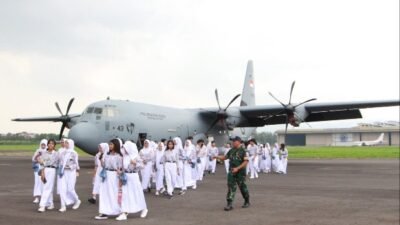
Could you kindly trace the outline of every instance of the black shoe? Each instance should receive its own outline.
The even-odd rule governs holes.
[[[242,208],[249,208],[250,207],[250,203],[251,202],[247,201],[243,204]]]
[[[228,203],[226,207],[224,207],[225,212],[226,211],[230,211],[234,209],[233,208],[232,203]]]
[[[92,204],[96,204],[96,199],[92,198],[90,198],[89,197],[88,202]]]

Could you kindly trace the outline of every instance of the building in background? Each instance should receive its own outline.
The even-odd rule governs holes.
[[[400,127],[398,122],[388,121],[390,122],[364,123],[360,123],[358,126],[351,128],[305,129],[294,129],[288,130],[286,143],[285,141],[284,130],[280,130],[276,131],[277,139],[278,143],[285,143],[291,146],[341,146],[362,145],[366,142],[376,140],[383,133],[385,134],[381,145],[388,146],[400,146]]]

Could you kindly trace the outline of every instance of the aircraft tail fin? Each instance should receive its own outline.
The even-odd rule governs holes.
[[[379,142],[383,142],[384,137],[384,133],[381,133],[377,140]]]
[[[242,93],[242,97],[241,101],[240,106],[254,106],[255,104],[255,85],[254,81],[253,64],[252,60],[249,60],[247,64],[247,68],[245,77],[243,89]]]

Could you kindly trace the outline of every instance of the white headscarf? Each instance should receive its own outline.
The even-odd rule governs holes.
[[[165,147],[163,142],[160,142],[157,146],[157,150],[160,151],[161,150],[165,150]],[[161,148],[161,149],[160,150],[160,148]]]
[[[108,143],[100,143],[99,145],[103,152],[103,154],[107,154],[109,151],[109,147]]]
[[[125,150],[124,154],[129,156],[130,159],[133,160],[137,158],[139,154],[138,151],[136,144],[130,141],[126,141],[124,145],[123,146]]]
[[[157,145],[154,141],[150,141],[150,145],[153,150],[155,151],[157,149]]]
[[[270,150],[271,148],[269,143],[265,143],[267,144],[265,145],[267,150]]]
[[[68,139],[65,141],[67,141],[69,146],[68,149],[65,150],[69,151],[75,151],[74,148],[75,147],[74,142],[72,139]]]
[[[190,140],[186,140],[185,142],[185,146],[184,149],[187,150],[187,149],[194,150],[194,146]]]
[[[48,143],[47,139],[42,139],[40,142],[39,149],[43,150],[47,150],[47,145]],[[40,146],[42,146],[43,143],[46,147],[44,149]]]
[[[181,139],[179,137],[176,137],[174,138],[173,139],[176,144],[175,145],[175,150],[182,150],[183,148]]]

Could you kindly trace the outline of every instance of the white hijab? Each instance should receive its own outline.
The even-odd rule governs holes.
[[[176,137],[173,139],[176,144],[175,145],[175,150],[182,150],[183,148],[181,139],[178,137]]]
[[[99,145],[103,152],[103,154],[107,154],[109,151],[109,147],[108,143],[100,143]]]
[[[187,150],[192,150],[193,151],[194,150],[194,146],[190,140],[186,140],[185,142],[185,146],[184,149]]]
[[[147,139],[143,142],[146,143],[146,141],[148,145],[146,148],[144,144],[143,145],[143,149],[140,151],[147,150],[151,150],[153,146],[152,145],[151,141]]]
[[[123,144],[124,150],[125,148],[124,155],[125,155],[129,156],[129,160],[133,160],[137,158],[139,154],[138,152],[138,148],[137,148],[136,144],[130,141],[126,141],[124,145]]]
[[[160,151],[164,151],[165,149],[164,143],[162,142],[160,142],[157,146],[157,150]]]
[[[40,150],[47,150],[47,146],[48,142],[47,139],[43,139],[40,141],[39,148]],[[44,149],[42,148],[42,144],[44,144],[46,147]]]

